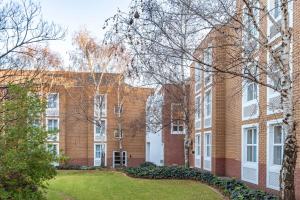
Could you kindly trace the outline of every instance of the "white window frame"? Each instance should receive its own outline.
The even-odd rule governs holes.
[[[257,44],[256,50],[258,50],[260,45],[259,44],[258,39],[259,41],[259,31],[256,29],[255,28],[256,34],[257,35],[252,35],[253,39],[252,37],[251,40],[255,40],[256,37],[257,39],[257,41],[255,41]],[[258,9],[258,16],[255,18],[257,18],[256,21],[258,26],[260,26],[260,9]],[[244,4],[243,9],[243,21],[244,25],[246,22],[244,22],[246,15],[245,11],[246,7]],[[255,8],[259,8],[260,7],[259,2],[258,0],[255,6]],[[243,38],[245,38],[245,34],[244,32],[243,34]],[[245,33],[247,34],[248,34],[250,33]],[[248,7],[247,10],[248,12]],[[250,32],[249,30],[248,32]]]
[[[195,130],[198,130],[202,128],[202,121],[201,123],[202,115],[202,103],[201,94],[200,94],[196,96],[195,97]],[[198,123],[200,124],[200,127],[196,127],[197,122]],[[198,109],[200,110],[199,113],[200,111],[200,115],[198,118]],[[197,100],[199,97],[199,101],[197,104]],[[196,107],[198,106],[198,108]]]
[[[213,49],[211,48],[211,44],[209,44],[208,48],[204,50],[203,57],[204,63],[212,66],[208,66],[206,65],[205,67],[206,71],[204,73],[204,86],[208,86],[212,84],[213,75],[212,71],[213,57]],[[209,82],[205,82],[207,77],[210,77]],[[207,57],[208,54],[211,57]]]
[[[199,69],[201,68],[199,63],[195,63],[194,77],[195,79],[195,94],[196,94],[200,92],[202,87],[202,70]],[[199,74],[196,73],[199,72]],[[198,91],[197,89],[198,87]]]
[[[178,103],[171,103],[171,134],[178,134],[176,135],[181,134],[185,134],[185,124],[186,123],[182,122],[183,123],[182,125],[176,124],[174,123],[173,118],[173,106],[180,106],[180,104]],[[178,127],[178,131],[173,131],[173,126],[177,126]],[[179,127],[182,126],[183,126],[183,131],[179,131]]]
[[[204,95],[204,122],[206,121],[205,120],[210,118],[211,120],[211,122],[209,126],[206,126],[205,123],[204,123],[204,128],[210,128],[212,125],[212,97],[213,93],[212,88],[211,86],[210,88],[206,89]],[[207,92],[210,91],[210,115],[207,115],[207,110],[206,108],[207,104],[206,100]]]
[[[94,97],[94,114],[95,118],[100,119],[98,118],[103,118],[107,117],[107,94],[96,94]],[[105,105],[103,109],[102,107],[102,109],[103,113],[102,111],[103,116],[99,116],[97,111],[98,111],[96,103],[96,100],[98,96],[104,96],[104,101]]]
[[[96,145],[104,145],[105,156],[104,160],[105,158],[104,165],[107,166],[107,144],[105,143],[94,143],[94,157],[93,155],[94,161],[94,166],[99,166],[97,165],[96,164],[96,158],[95,160],[96,156]]]
[[[207,161],[211,162],[210,163],[210,167],[208,168],[205,167],[205,165],[203,165],[203,169],[208,170],[206,171],[211,171],[212,165],[212,132],[210,131],[206,131],[208,132],[204,132],[204,162]],[[206,136],[209,135],[210,137],[210,144],[207,144]],[[210,148],[210,156],[207,156],[207,148]]]
[[[242,94],[242,118],[243,122],[245,120],[255,119],[259,117],[259,84],[258,84],[254,82],[247,83],[248,80],[244,79],[242,83],[242,87],[244,87]],[[247,102],[248,89],[248,85],[251,84],[256,84],[257,90],[256,99],[255,99],[248,101]],[[254,103],[257,108],[257,113],[248,117],[244,117],[244,107],[246,107],[252,105],[253,105]],[[256,58],[257,63],[258,62],[258,58]],[[248,64],[247,66],[248,68],[250,64]],[[259,73],[258,71],[257,73]]]
[[[46,116],[50,116],[49,117],[53,116],[53,117],[55,116],[59,116],[59,112],[60,108],[59,110],[60,104],[60,96],[58,92],[50,92],[52,93],[48,93],[47,96],[47,103],[46,112]],[[57,95],[57,107],[53,108],[49,108],[48,106],[49,98],[50,95]]]
[[[283,137],[284,137],[282,118],[281,119],[277,119],[268,121],[267,124],[267,143],[266,147],[267,155],[267,164],[266,183],[266,187],[272,189],[280,191],[280,186],[276,187],[269,185],[269,172],[273,172],[281,174],[280,173],[281,167],[283,165],[276,165],[272,163],[273,159],[273,149],[274,145],[273,144],[274,140],[273,140],[271,144],[271,139],[274,139],[272,135],[272,138],[271,135],[271,128],[274,128],[274,126],[281,125],[282,127]],[[284,140],[285,138],[282,138],[284,145]],[[273,134],[274,136],[274,131],[273,130]],[[283,151],[283,149],[281,150]],[[283,154],[283,152],[281,153]]]
[[[47,151],[49,151],[49,149],[48,145],[56,145],[57,147],[57,152],[56,156],[59,156],[60,154],[59,149],[60,151],[59,147],[59,143],[57,142],[49,142],[45,145],[47,145]],[[52,166],[59,166],[59,164],[60,163],[56,162],[51,163],[54,165]]]
[[[94,141],[101,141],[105,142],[107,139],[107,120],[105,119],[100,119],[100,121],[104,121],[105,126],[105,130],[103,131],[105,131],[103,139],[97,139],[97,133],[96,132],[97,124],[94,124]]]
[[[194,156],[195,154],[195,161],[194,159],[195,165],[195,167],[198,168],[203,168],[201,167],[202,165],[202,134],[199,132],[195,134],[195,141],[194,146],[195,152]],[[196,166],[196,159],[199,159],[200,160],[199,165],[200,163],[200,166]],[[199,154],[197,158],[197,155],[197,146],[199,146]],[[196,143],[197,139],[196,140],[197,136],[199,139],[199,145]]]
[[[244,181],[255,184],[258,184],[258,181],[259,177],[258,178],[259,172],[259,124],[257,123],[253,124],[250,124],[242,125],[242,145],[241,147],[242,151],[242,155],[241,174],[241,179]],[[257,148],[256,155],[256,162],[248,162],[247,159],[247,144],[246,146],[247,138],[246,131],[252,128],[256,128],[256,150]],[[251,168],[256,170],[256,180],[254,181],[247,179],[244,177],[243,176],[243,167]]]
[[[47,141],[51,141],[56,142],[54,141],[59,141],[60,129],[60,119],[57,117],[46,117],[46,131],[50,131],[48,129],[48,120],[57,120],[58,128],[58,130],[56,134],[57,134],[56,138],[58,138],[56,140],[48,139],[47,137]]]
[[[282,111],[281,109],[271,110],[269,108],[270,103],[270,99],[276,97],[280,96],[280,93],[276,91],[271,88],[267,87],[267,115],[275,114],[277,113],[281,113]],[[271,57],[269,51],[267,54],[267,65],[270,66],[271,64]],[[268,75],[267,78],[267,82],[268,84],[272,84],[272,80],[271,80]],[[280,47],[280,44],[276,45],[271,49],[276,49]]]
[[[268,0],[267,3],[268,11],[270,11],[270,15],[273,17],[276,22],[279,22],[279,26],[281,26],[280,22],[278,21],[282,19],[281,10],[280,12],[278,16],[279,17],[274,18],[273,14],[274,10],[274,6],[275,0]],[[274,36],[271,39],[270,36],[270,30],[273,24],[273,23],[268,16],[267,25],[267,35],[269,39],[269,43],[271,43],[277,39],[280,35],[281,34],[280,31]],[[288,3],[289,11],[289,26],[292,27],[293,27],[293,1],[291,1]],[[279,0],[278,0],[279,2],[281,1]]]

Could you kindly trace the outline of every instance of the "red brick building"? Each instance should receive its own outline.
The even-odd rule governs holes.
[[[47,129],[50,130],[57,129],[59,133],[48,138],[48,148],[59,154],[63,154],[70,159],[66,162],[70,164],[89,166],[99,166],[116,167],[121,165],[130,166],[136,166],[145,161],[145,109],[146,101],[152,90],[143,88],[137,88],[126,84],[120,74],[99,73],[97,74],[70,72],[49,72],[49,80],[53,81],[47,84],[51,89],[47,93],[47,107],[44,121]]]
[[[243,181],[253,188],[257,188],[269,191],[275,193],[279,192],[279,175],[281,166],[284,138],[284,134],[282,128],[282,111],[277,107],[280,103],[280,95],[272,89],[252,83],[246,82],[242,78],[230,76],[225,74],[205,72],[191,68],[191,103],[195,108],[194,118],[193,145],[192,149],[196,153],[191,155],[191,166],[210,171],[215,174],[221,176],[235,177]],[[201,43],[199,49],[203,49],[197,55],[206,62],[219,67],[226,66],[229,61],[228,53],[229,49],[225,48],[210,48],[210,46],[224,46],[228,41],[224,34],[228,30],[224,27],[220,30],[212,30]],[[292,14],[294,39],[292,45],[293,73],[299,72],[299,56],[300,42],[298,38],[299,32],[299,23],[300,5],[298,1],[293,1],[293,10]],[[278,41],[276,34],[272,34],[272,27],[267,19],[260,20],[260,25],[271,38],[271,44],[275,49]],[[300,182],[298,178],[300,175],[300,164],[298,159],[295,173],[296,195],[296,199],[300,199]],[[268,54],[265,50],[258,53],[258,63],[267,63],[271,62]],[[293,84],[295,98],[299,97],[300,82],[299,77]],[[296,121],[300,123],[300,108],[298,104],[295,107]],[[265,76],[261,76],[260,79],[268,83],[269,79]],[[273,0],[264,2],[268,5],[274,4]],[[297,139],[300,140],[300,134],[297,127]]]
[[[156,163],[158,163],[157,158],[150,154],[161,155],[163,161],[161,164],[166,166],[177,165],[184,165],[184,141],[185,127],[183,118],[182,105],[183,100],[182,87],[179,85],[169,84],[165,84],[160,88],[149,98],[158,99],[162,102],[150,102],[149,107],[155,108],[155,105],[151,105],[151,103],[159,103],[160,107],[160,113],[151,113],[157,116],[151,117],[159,120],[156,122],[151,121],[146,125],[151,127],[147,134],[149,135],[147,141],[147,152],[149,159],[146,160]],[[153,148],[160,148],[161,144],[163,147],[160,149],[161,153],[157,153],[153,151]],[[157,131],[153,130],[153,126],[156,126]],[[160,139],[155,139],[156,137],[160,137]],[[189,94],[189,90],[187,90],[187,94]],[[156,125],[160,122],[159,126]]]

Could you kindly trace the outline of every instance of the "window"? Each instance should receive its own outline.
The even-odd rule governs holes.
[[[205,119],[204,124],[204,128],[206,128],[211,127],[211,123],[212,107],[212,91],[213,90],[209,89],[205,92],[204,105],[204,117]]]
[[[204,85],[206,86],[212,83],[212,49],[210,44],[208,48],[204,50],[204,63],[206,64],[205,68],[204,79]]]
[[[201,127],[201,97],[199,94],[197,97],[196,95],[195,102],[195,129],[200,129]]]
[[[113,160],[113,167],[127,166],[127,152],[125,151],[119,152],[121,151],[114,151],[113,154],[114,155]]]
[[[243,33],[243,40],[244,50],[246,54],[253,52],[253,50],[258,49],[258,45],[259,33],[256,27],[255,26],[254,21],[259,27],[259,2],[257,1],[250,1],[248,7],[245,6],[243,12],[243,24],[245,25]],[[249,7],[251,8],[254,17],[252,17],[249,13]]]
[[[253,81],[246,78],[245,77],[244,83],[245,81],[246,97],[246,102],[252,101],[254,100],[258,100],[258,84],[254,82]],[[244,74],[245,76],[251,78],[249,79],[255,78],[255,79],[259,79],[258,74],[258,64],[256,61],[255,63],[251,63],[247,65],[244,69]]]
[[[267,123],[268,130],[267,145],[268,150],[267,153],[267,187],[272,189],[279,190],[279,183],[280,171],[282,163],[283,158],[283,154],[285,135],[283,131],[282,122],[281,124],[282,119],[277,119],[279,120],[275,120],[269,121]]]
[[[273,0],[274,5],[272,6],[274,6],[273,8],[272,17],[273,15],[274,19],[279,19],[277,18],[281,17],[281,13],[280,8],[281,10],[280,6],[281,8],[281,4],[280,0]]]
[[[118,106],[120,105],[115,105],[114,110],[115,114],[121,114],[123,111],[123,106],[122,105]]]
[[[172,134],[184,134],[184,126],[183,122],[182,122],[178,120],[173,122],[172,123]]]
[[[56,159],[59,154],[59,144],[57,143],[48,143],[47,146],[48,153],[49,151]],[[60,164],[57,162],[53,162],[52,165],[57,166]]]
[[[106,148],[105,144],[94,144],[94,166],[106,166]]]
[[[242,161],[241,170],[242,176],[241,174],[242,180],[255,184],[258,184],[258,132],[258,125],[256,124],[251,124],[247,125],[243,125],[242,128]]]
[[[195,66],[195,93],[198,93],[201,89],[201,80],[202,74],[201,67],[199,63],[196,63]]]
[[[171,134],[185,134],[184,129],[184,114],[183,109],[181,104],[172,103],[171,106]]]
[[[59,120],[57,119],[47,119],[47,131],[49,131],[50,132],[48,138],[48,140],[54,141],[58,141],[58,137],[59,133],[58,135],[59,127]]]
[[[211,144],[212,144],[211,137],[211,132],[206,132],[204,136],[204,169],[209,170],[210,172],[211,168],[211,156],[212,152],[210,151],[212,151]]]
[[[246,153],[247,151],[246,156],[247,156],[246,159],[247,162],[257,162],[257,137],[256,128],[250,128],[246,130]]]
[[[268,72],[267,83],[271,85],[278,90],[282,89],[281,88],[281,85],[282,71],[281,71],[279,66],[274,60],[270,54],[268,54],[268,68],[269,66]],[[275,90],[274,90],[271,88],[267,88],[267,114],[272,114],[277,113],[282,111],[282,106],[281,102],[280,93]],[[281,47],[274,47],[274,50],[272,50],[276,53],[273,55],[278,56],[275,54],[280,54],[281,52]]]
[[[256,100],[257,98],[257,84],[252,82],[251,82],[247,84],[247,101],[249,101]]]
[[[118,139],[124,138],[123,137],[123,130],[116,129],[115,131],[114,129],[114,137]]]
[[[101,118],[106,116],[106,95],[96,95],[95,98],[95,117],[97,118]]]
[[[32,123],[33,127],[38,128],[41,126],[41,122],[40,119],[34,119]]]
[[[201,168],[201,134],[196,134],[195,137],[195,167],[200,168]]]
[[[50,93],[52,94],[48,94],[47,101],[47,108],[53,109],[58,108],[58,94],[56,93]]]
[[[245,77],[243,83],[242,105],[242,119],[245,120],[253,119],[258,117],[259,115],[259,108],[258,104],[259,100],[259,89],[258,84],[251,80],[254,79],[259,79],[258,70],[258,64],[257,62],[253,62],[246,65],[243,70],[243,74]]]
[[[284,136],[282,132],[282,127],[281,125],[277,125],[273,127],[274,136],[273,141],[273,164],[276,165],[280,165],[282,164],[283,152],[284,140]]]
[[[96,121],[95,128],[95,141],[104,140],[105,140],[106,134],[106,121],[104,120],[99,120],[101,121]]]

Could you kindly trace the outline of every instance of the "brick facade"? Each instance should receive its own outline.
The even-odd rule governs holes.
[[[59,114],[55,116],[46,116],[46,120],[51,117],[59,120],[59,141],[49,141],[49,143],[58,143],[60,154],[63,154],[69,158],[68,164],[91,166],[96,165],[94,160],[96,144],[105,144],[105,162],[107,167],[113,167],[113,151],[120,151],[120,146],[119,139],[115,138],[114,132],[118,127],[119,121],[121,121],[123,134],[122,145],[121,150],[127,152],[127,166],[136,166],[145,161],[145,106],[147,98],[152,91],[151,89],[131,87],[122,81],[119,87],[119,74],[97,74],[95,75],[102,78],[98,93],[106,96],[106,115],[101,116],[106,122],[106,140],[96,140],[94,136],[95,132],[94,113],[94,108],[95,88],[90,73],[62,72],[53,72],[55,79],[49,93],[58,93],[59,103]],[[115,111],[115,106],[118,105],[118,94],[122,100],[123,110],[119,118]],[[122,88],[122,94],[119,92],[118,88]]]
[[[277,194],[279,190],[271,189],[267,182],[268,166],[268,144],[268,122],[282,118],[282,114],[268,114],[267,109],[268,88],[262,86],[258,86],[258,116],[251,119],[243,119],[243,99],[242,94],[243,86],[243,82],[242,78],[223,74],[214,74],[211,86],[204,86],[204,72],[202,72],[202,79],[201,88],[199,92],[195,92],[195,72],[194,67],[191,67],[191,105],[195,106],[195,97],[200,94],[204,102],[205,91],[208,87],[212,87],[212,124],[211,128],[204,128],[204,106],[202,101],[201,106],[201,128],[195,129],[192,134],[193,142],[192,152],[195,152],[195,135],[200,133],[202,137],[201,142],[201,167],[203,170],[204,160],[204,133],[211,130],[212,136],[212,153],[211,172],[221,176],[235,177],[242,180],[242,142],[243,126],[254,124],[258,124],[258,183],[254,184],[244,180],[250,187],[261,189]],[[294,36],[293,45],[293,73],[297,74],[299,71],[299,52],[300,46],[299,35],[300,29],[299,25],[300,6],[300,2],[294,0],[293,25]],[[220,30],[212,30],[201,43],[199,49],[203,49],[207,48],[209,44],[221,46],[227,43],[226,38],[222,33],[228,31],[225,26]],[[221,67],[222,65],[226,66],[229,58],[228,49],[224,48],[213,48],[213,65]],[[298,158],[297,162],[295,178],[296,190],[296,199],[300,199],[300,182],[298,178],[300,173],[300,162]],[[300,85],[299,77],[294,84],[294,93],[295,99],[299,97]],[[260,52],[258,61],[262,63],[267,63],[267,52]],[[300,107],[298,102],[295,107],[295,117],[297,122],[300,123]],[[263,19],[260,23],[263,30],[267,30],[267,20]],[[195,154],[191,154],[190,159],[191,166],[195,167]],[[203,59],[204,51],[196,52],[199,59]],[[267,81],[266,76],[259,77],[264,81]],[[300,134],[297,127],[297,138],[300,139]]]

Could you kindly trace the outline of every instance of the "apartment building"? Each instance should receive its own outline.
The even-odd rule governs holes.
[[[199,70],[200,66],[196,66],[196,71],[192,66],[191,71],[192,80],[191,87],[191,102],[195,109],[194,117],[193,146],[193,153],[190,161],[192,166],[209,171],[217,175],[222,176],[235,177],[247,183],[250,187],[262,189],[274,193],[278,193],[279,189],[279,175],[281,167],[284,139],[284,135],[282,127],[282,112],[279,108],[280,101],[280,97],[279,93],[269,88],[254,83],[241,78],[219,73],[206,72]],[[197,56],[206,63],[219,67],[226,66],[229,58],[227,48],[220,48],[229,41],[224,34],[227,30],[225,26],[211,31],[201,43],[200,46],[201,51],[197,52]],[[300,42],[298,38],[300,29],[299,24],[300,5],[298,1],[293,1],[289,8],[293,11],[290,17],[290,26],[293,28],[294,38],[292,46],[293,71],[299,71],[299,56]],[[278,48],[278,33],[270,21],[266,19],[260,21],[260,25],[263,29],[270,39],[272,48]],[[300,175],[300,164],[298,159],[295,173],[296,194],[296,198],[300,200],[300,182],[298,178]],[[257,51],[257,63],[268,63],[273,62],[266,51]],[[294,84],[294,96],[298,99],[300,82],[298,78]],[[279,7],[270,12],[277,21],[281,20]],[[268,8],[273,8],[280,1],[274,0],[266,1]],[[295,105],[296,121],[299,122],[300,118],[300,106]],[[271,83],[270,77],[262,76],[260,78],[267,83]],[[300,139],[299,129],[297,131],[297,139]]]
[[[68,159],[67,164],[87,166],[105,166],[109,167],[128,166],[136,166],[145,161],[145,111],[146,101],[152,90],[143,88],[134,87],[125,83],[120,74],[102,73],[60,72],[49,72],[49,79],[44,77],[45,83],[50,90],[46,93],[47,99],[47,107],[44,119],[47,130],[57,130],[57,134],[48,136],[48,145],[49,150],[56,154],[64,154]]]
[[[146,156],[148,161],[161,165],[171,166],[172,165],[184,165],[184,137],[186,128],[184,124],[182,102],[183,104],[183,94],[181,85],[170,84],[166,84],[156,90],[155,93],[148,98],[147,115],[147,123]],[[189,89],[187,86],[187,94],[189,94]]]

